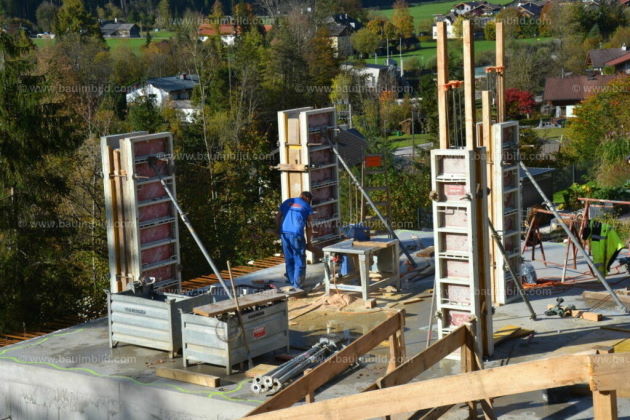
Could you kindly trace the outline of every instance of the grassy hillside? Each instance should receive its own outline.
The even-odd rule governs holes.
[[[420,64],[424,64],[434,59],[436,55],[436,42],[434,41],[421,42],[421,48],[417,50],[405,52],[402,55],[403,61],[407,61],[409,59],[417,58],[420,62]],[[475,53],[478,54],[484,51],[493,51],[495,47],[495,41],[483,40],[475,41]],[[547,42],[553,38],[548,38],[540,37],[542,38],[517,39],[516,42],[533,44]],[[375,60],[373,57],[365,60],[366,63],[375,64],[384,64],[386,60],[386,56],[380,56]],[[456,41],[449,41],[450,48],[455,48]],[[398,61],[399,55],[397,54],[391,54],[391,58]]]
[[[414,18],[416,25],[422,20],[426,19],[430,19],[437,14],[445,14],[455,5],[461,2],[461,0],[451,0],[447,1],[428,2],[415,6],[411,6],[409,9],[410,13]],[[393,9],[385,9],[383,10],[377,10],[373,11],[373,14],[391,17],[393,13]],[[509,3],[513,0],[492,0],[491,3],[495,4],[504,5]]]
[[[140,52],[142,46],[146,45],[146,41],[144,33],[142,38],[112,38],[106,39],[107,45],[112,49],[122,46],[126,46],[136,52]],[[151,32],[152,42],[156,42],[174,37],[175,33],[167,31]],[[34,44],[39,47],[55,42],[54,40],[46,39],[33,39]]]

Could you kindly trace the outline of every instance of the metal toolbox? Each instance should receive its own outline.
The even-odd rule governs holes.
[[[230,376],[232,366],[248,359],[239,322],[237,316],[219,317],[210,317],[184,312],[181,316],[183,347],[183,363],[185,367],[190,363],[202,362],[226,367],[226,372]],[[288,351],[289,341],[288,314],[288,307],[286,299],[274,303],[268,306],[256,309],[242,314],[243,322],[248,344],[251,352],[251,357],[255,357],[285,347]]]
[[[203,294],[196,296],[191,296],[165,293],[161,294],[154,294],[150,297],[139,296],[130,291],[119,293],[112,293],[107,290],[109,335],[110,348],[115,347],[119,342],[168,351],[172,358],[182,347],[181,320],[181,312],[191,312],[193,308],[214,302],[214,297],[210,294]]]

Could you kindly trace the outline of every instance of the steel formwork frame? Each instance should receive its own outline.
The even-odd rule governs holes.
[[[521,244],[521,223],[522,219],[521,190],[519,171],[519,125],[517,121],[493,124],[492,129],[493,155],[491,159],[491,163],[493,181],[492,186],[493,195],[492,200],[493,209],[492,214],[492,222],[500,237],[504,248],[508,255],[508,263],[516,276],[520,276],[521,258],[520,248]],[[515,283],[521,279],[512,279],[510,274],[504,267],[505,260],[496,243],[492,242],[493,274],[492,278],[493,296],[493,301],[498,304],[505,304],[518,299],[519,295]]]
[[[475,118],[474,44],[472,38],[472,22],[463,21],[464,98],[465,148],[451,149],[448,91],[461,85],[462,81],[449,81],[446,28],[443,22],[437,22],[437,57],[438,69],[437,78],[440,149],[431,151],[434,234],[436,269],[435,276],[436,315],[438,319],[438,337],[443,338],[458,326],[477,318],[476,349],[480,355],[491,355],[493,351],[490,275],[489,253],[486,149],[476,142],[477,130]]]
[[[178,219],[175,207],[166,193],[154,168],[158,167],[172,194],[176,197],[175,178],[173,173],[174,163],[173,142],[171,133],[161,133],[149,135],[145,131],[120,135],[103,137],[101,141],[108,237],[110,272],[110,290],[115,293],[124,291],[131,282],[155,278],[157,287],[165,287],[176,286],[179,292],[181,285],[181,265],[179,245]],[[155,160],[154,167],[150,163],[150,158]]]

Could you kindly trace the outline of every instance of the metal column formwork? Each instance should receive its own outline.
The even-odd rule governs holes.
[[[492,222],[500,237],[507,256],[507,261],[515,275],[520,276],[521,257],[520,253],[522,212],[521,205],[521,191],[519,171],[519,125],[517,121],[493,124],[492,143],[492,164],[487,166],[492,168],[492,207],[491,216]],[[493,259],[492,269],[493,273],[493,301],[498,304],[506,304],[519,298],[518,290],[514,282],[521,279],[512,279],[510,274],[504,267],[505,259],[493,240],[490,245],[495,248],[491,255]]]
[[[339,179],[337,158],[332,149],[332,143],[336,134],[336,117],[334,108],[315,109],[308,107],[278,112],[280,164],[276,167],[281,171],[282,200],[298,197],[302,191],[310,191],[313,195],[313,244],[319,246],[334,242],[340,238],[339,219],[340,215],[339,198]],[[310,251],[306,256],[311,263],[314,259]]]
[[[179,291],[181,283],[179,240],[177,213],[154,168],[149,163],[149,158],[155,158],[159,169],[167,183],[172,194],[176,197],[175,180],[173,172],[174,163],[172,134],[168,133],[148,134],[144,132],[137,132],[122,135],[102,137],[101,143],[107,217],[108,242],[110,261],[111,285],[110,289],[113,293],[124,291],[129,283],[136,281],[154,279],[157,287],[176,287]]]
[[[478,187],[485,184],[485,165],[477,164],[485,159],[485,148],[475,150],[455,149],[437,149],[431,151],[434,232],[435,252],[435,290],[438,327],[438,335],[441,339],[459,326],[468,322],[472,318],[476,318],[481,325],[477,330],[477,341],[487,356],[493,352],[491,310],[488,297],[489,290],[480,279],[489,279],[489,266],[485,260],[484,246],[478,233],[480,229],[488,229],[484,210],[487,200],[486,190]]]

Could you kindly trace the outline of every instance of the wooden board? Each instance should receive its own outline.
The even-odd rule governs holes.
[[[279,301],[287,298],[286,295],[274,290],[273,292],[263,292],[239,297],[238,302],[241,310],[253,306],[263,305],[277,301]],[[211,317],[224,313],[236,311],[236,306],[233,300],[225,300],[217,303],[200,306],[193,309],[193,313],[204,316]]]
[[[267,364],[259,364],[245,372],[245,376],[250,378],[254,378],[258,376],[264,375],[271,371],[272,370],[278,367],[278,366]]]
[[[494,332],[493,337],[495,345],[512,338],[522,337],[531,334],[533,330],[526,329],[516,326],[512,325],[508,325],[501,328]]]
[[[373,418],[403,413],[414,412],[418,410],[527,392],[582,383],[590,383],[596,391],[607,391],[627,386],[627,378],[630,374],[630,355],[577,355],[563,356],[532,361],[456,375],[452,375],[353,395],[316,402],[260,415],[252,418],[276,420],[301,418],[318,419],[338,418],[343,420]]]
[[[194,371],[193,369],[158,367],[156,369],[156,375],[163,378],[176,380],[179,381],[208,387],[215,388],[220,386],[220,378],[216,376]]]
[[[581,294],[583,299],[590,299],[600,301],[608,301],[613,302],[612,297],[608,292],[604,291],[585,291]],[[630,295],[627,295],[623,289],[619,291],[615,291],[621,302],[626,303],[630,303]]]

